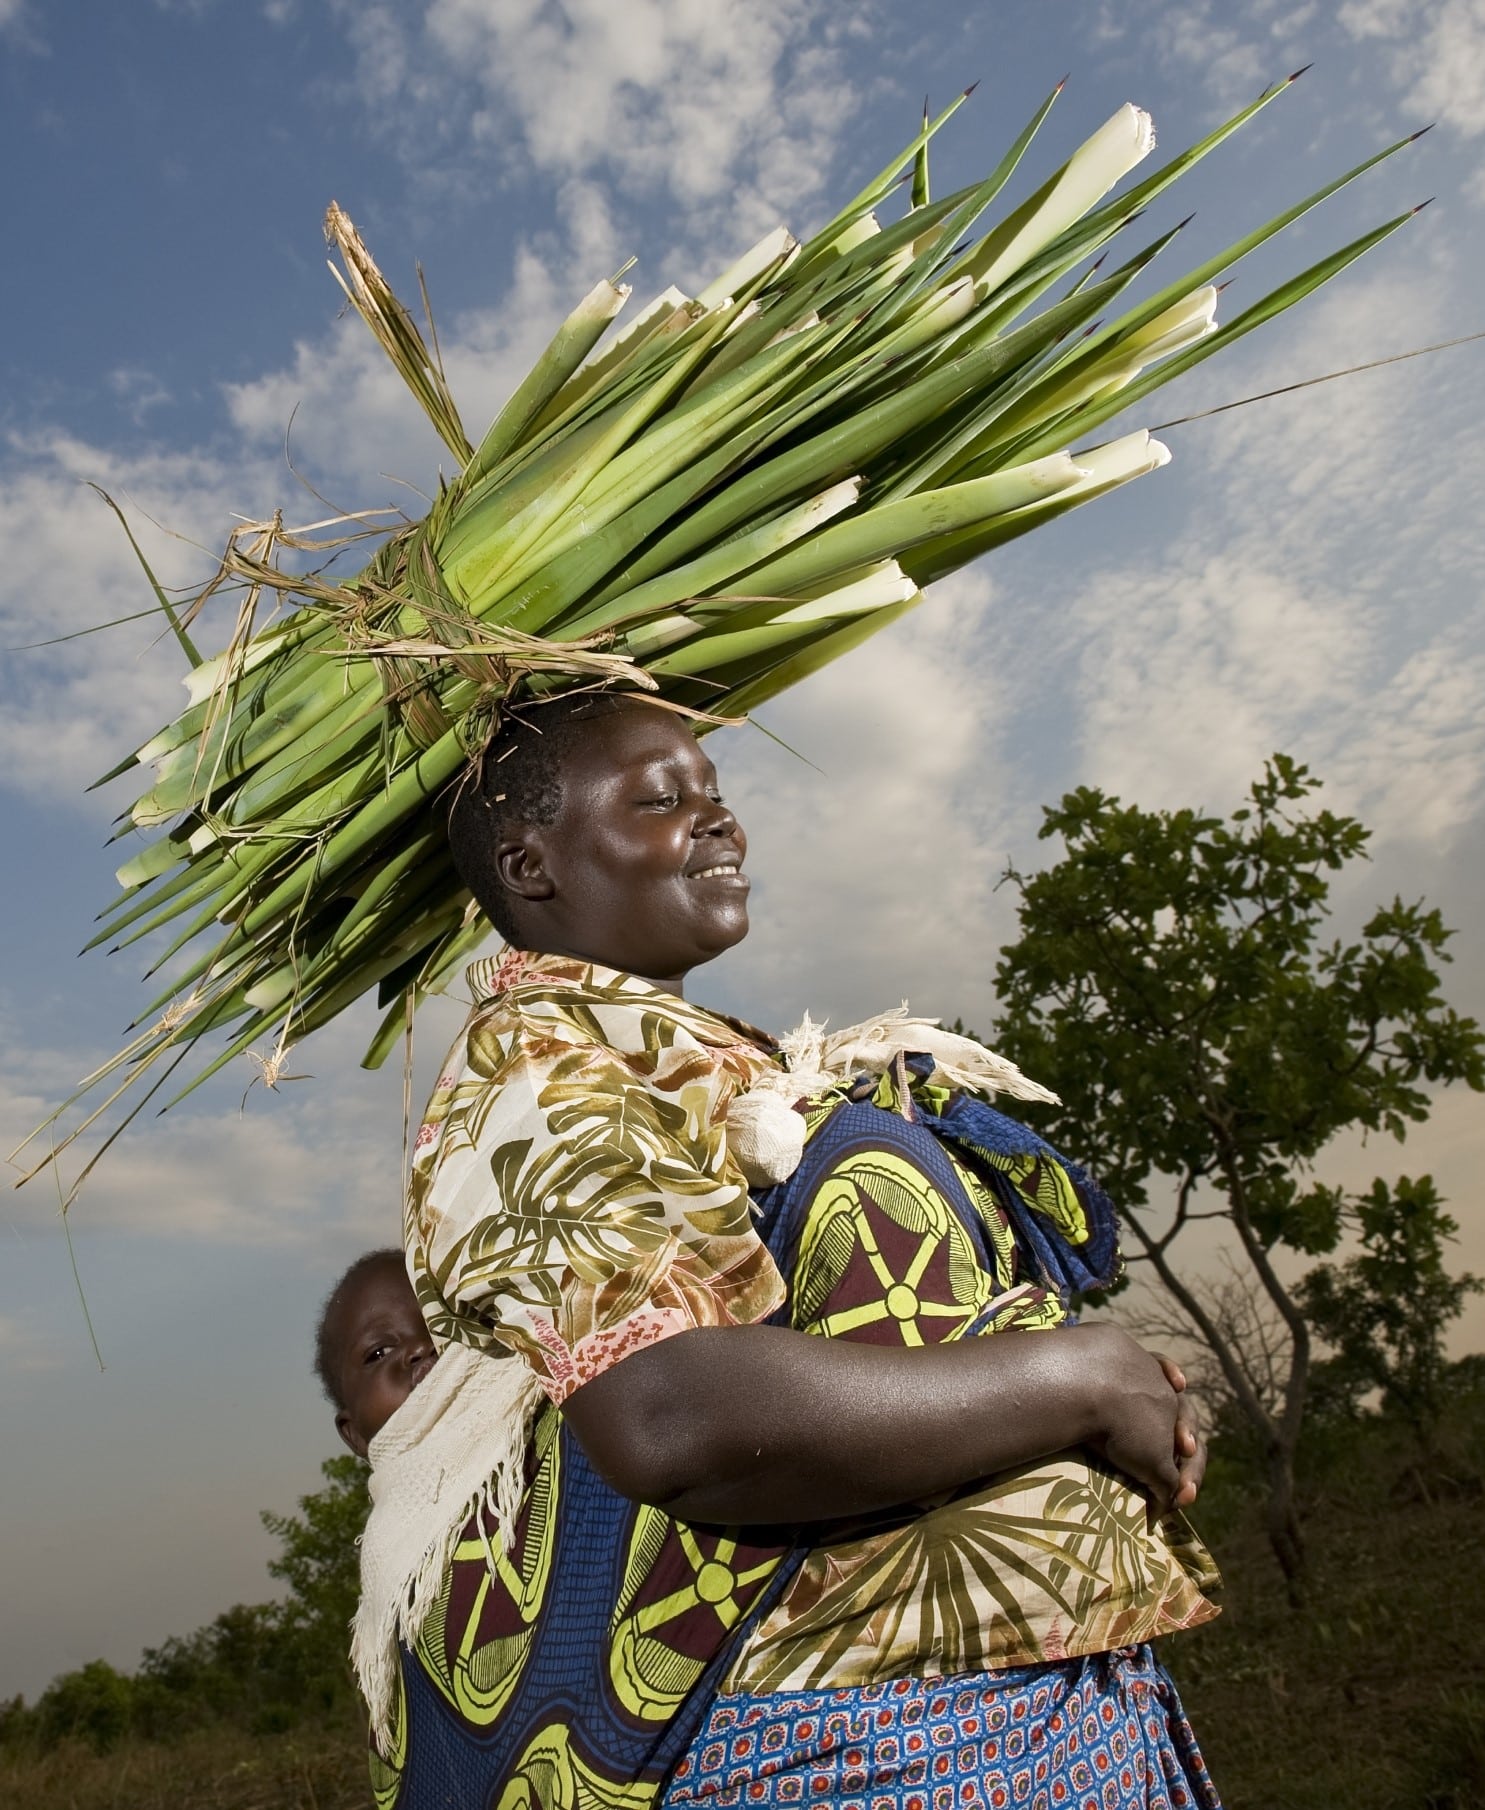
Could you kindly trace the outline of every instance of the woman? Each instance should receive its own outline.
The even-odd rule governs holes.
[[[1112,1326],[1065,1326],[1067,1285],[1109,1278],[1112,1212],[1095,1186],[1027,1129],[936,1084],[932,1061],[908,1060],[800,1103],[805,1145],[794,1175],[752,1197],[726,1139],[729,1107],[779,1072],[771,1040],[684,1001],[686,976],[747,934],[746,842],[686,724],[659,707],[610,696],[549,706],[507,723],[451,814],[450,839],[463,876],[511,947],[471,971],[475,1008],[419,1130],[405,1231],[410,1273],[437,1341],[514,1357],[547,1398],[525,1441],[524,1497],[502,1526],[480,1505],[450,1550],[437,1600],[401,1663],[405,1697],[380,1742],[378,1796],[407,1810],[433,1804],[769,1802],[1216,1804],[1170,1684],[1144,1643],[1209,1616],[1205,1554],[1166,1516],[1195,1497],[1205,1459],[1176,1375]]]

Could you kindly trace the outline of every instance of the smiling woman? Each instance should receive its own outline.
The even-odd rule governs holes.
[[[1096,1778],[1102,1806],[1217,1804],[1152,1638],[1209,1618],[1210,1560],[1175,1510],[1194,1499],[1206,1460],[1179,1373],[1110,1326],[1068,1324],[1070,1292],[1109,1280],[1118,1264],[1111,1205],[1095,1184],[1030,1130],[952,1087],[927,1029],[857,1040],[840,1074],[792,1075],[772,1038],[684,1001],[688,972],[746,935],[745,840],[688,725],[655,704],[605,694],[508,716],[451,813],[459,871],[513,946],[470,970],[475,1006],[418,1131],[405,1226],[408,1267],[440,1359],[440,1413],[449,1430],[462,1411],[452,1376],[496,1371],[537,1384],[482,1432],[488,1454],[523,1453],[525,1487],[500,1515],[487,1485],[442,1503],[413,1558],[439,1553],[440,1578],[382,1577],[365,1625],[396,1626],[398,1654],[361,1647],[380,1804],[410,1810],[456,1802],[558,1806],[820,1801],[976,1805],[1083,1801]],[[733,1104],[781,1088],[805,1126],[797,1169],[752,1194],[728,1138]],[[426,1390],[369,1447],[416,1462],[403,1421],[430,1415]],[[1005,1064],[1000,1085],[1027,1096],[1041,1092]]]

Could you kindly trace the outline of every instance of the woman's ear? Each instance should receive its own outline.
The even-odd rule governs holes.
[[[502,841],[496,852],[496,870],[501,883],[507,891],[522,899],[539,901],[551,898],[556,890],[547,868],[541,837],[529,831],[523,836]]]

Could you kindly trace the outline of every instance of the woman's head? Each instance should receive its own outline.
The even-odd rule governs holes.
[[[521,718],[507,717],[485,753],[478,781],[464,787],[450,814],[450,842],[457,868],[500,933],[517,946],[599,962],[680,991],[685,973],[746,936],[748,883],[741,870],[747,839],[720,796],[712,763],[683,719],[661,707],[628,697],[599,693],[530,708]]]

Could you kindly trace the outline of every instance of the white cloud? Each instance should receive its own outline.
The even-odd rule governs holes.
[[[1273,78],[1266,49],[1233,22],[1231,11],[1208,0],[1195,0],[1191,3],[1164,9],[1148,27],[1158,54],[1167,62],[1198,71],[1204,84],[1226,103],[1247,97]]]
[[[172,401],[171,393],[152,372],[138,367],[120,366],[108,374],[109,385],[122,406],[136,424],[142,424],[150,412]]]
[[[1467,140],[1477,138],[1485,129],[1485,0],[1348,0],[1337,12],[1338,24],[1355,39],[1379,41],[1389,46],[1392,77],[1405,90],[1405,103],[1425,117],[1438,121]],[[1479,167],[1464,190],[1476,202],[1485,202],[1485,166]]]
[[[1352,715],[1358,732],[1336,758],[1335,778],[1350,794],[1366,801],[1365,816],[1385,835],[1433,850],[1446,849],[1468,826],[1478,823],[1485,800],[1485,724],[1479,704],[1485,693],[1485,613],[1477,612],[1474,619],[1433,638],[1409,656],[1390,677],[1385,689]]]
[[[1080,680],[1082,765],[1101,785],[1144,804],[1224,800],[1240,792],[1266,752],[1292,745],[1305,726],[1350,698],[1363,641],[1341,598],[1321,598],[1287,581],[1281,572],[1251,563],[1251,550],[1208,550],[1200,560],[1187,542],[1152,572],[1123,568],[1099,579],[1078,605],[1078,628],[1084,647]]]
[[[10,47],[36,55],[50,55],[50,48],[41,32],[37,8],[28,0],[0,0],[0,37],[6,40]]]
[[[123,506],[150,561],[166,587],[203,581],[213,567],[208,547],[220,547],[233,511],[257,516],[278,480],[267,468],[243,459],[230,466],[202,452],[128,454],[54,432],[10,439],[0,476],[0,538],[8,552],[0,583],[0,646],[7,651],[0,677],[0,769],[7,787],[75,801],[82,789],[179,711],[184,698],[176,683],[185,665],[174,645],[154,647],[166,625],[158,615],[54,646],[15,651],[150,609],[152,595],[116,519],[86,484],[98,484]],[[228,629],[198,631],[213,652]]]
[[[835,19],[805,0],[568,0],[434,0],[410,10],[340,1],[337,10],[355,55],[357,88],[367,109],[398,109],[399,137],[411,156],[444,161],[451,142],[482,149],[503,168],[516,148],[533,168],[560,181],[601,172],[636,198],[666,194],[689,218],[682,238],[694,248],[699,225],[723,243],[739,232],[767,230],[785,209],[809,206],[828,173],[834,141],[853,103],[838,47],[864,30],[863,7]],[[407,130],[407,109],[416,109],[427,130]]]
[[[741,1011],[794,1022],[805,1007],[843,1023],[908,997],[916,1010],[988,1023],[994,946],[989,923],[999,913],[1010,927],[1011,903],[991,898],[1022,821],[1010,821],[1005,799],[1024,798],[1026,788],[1007,773],[1011,680],[984,657],[993,633],[995,597],[986,575],[972,572],[943,582],[900,624],[759,712],[762,722],[814,766],[806,765],[753,731],[728,732],[715,753],[725,786],[753,843],[748,865],[755,878],[754,934],[722,971]]]
[[[318,1038],[302,1055],[291,1053],[287,1072],[311,1076],[269,1092],[256,1082],[257,1067],[242,1057],[198,1104],[184,1104],[159,1119],[151,1105],[112,1148],[86,1184],[72,1213],[108,1230],[181,1242],[345,1250],[394,1240],[399,1227],[402,1153],[399,1064],[380,1075],[366,1075],[355,1064],[374,1019],[364,1010]],[[0,1062],[0,1155],[13,1151],[70,1091],[79,1073],[101,1054],[31,1047]],[[24,1230],[55,1224],[58,1192],[50,1173],[42,1172],[11,1197],[7,1219]],[[61,1156],[64,1187],[79,1173],[81,1144]],[[46,1149],[44,1137],[16,1160],[21,1173]],[[441,1035],[450,1016],[447,1008],[436,1017]]]
[[[1407,102],[1471,138],[1485,131],[1485,0],[1350,0],[1338,9],[1337,20],[1356,39],[1379,39],[1394,46],[1394,72],[1408,88]]]

